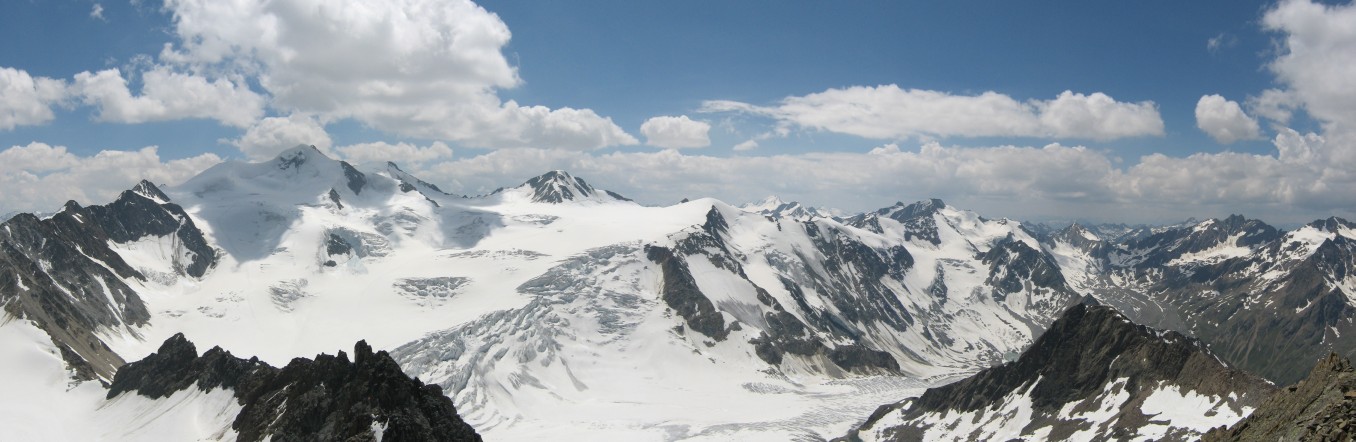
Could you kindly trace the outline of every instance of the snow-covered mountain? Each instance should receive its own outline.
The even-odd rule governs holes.
[[[123,195],[165,220],[149,235],[100,234],[50,227],[31,236],[40,244],[67,246],[89,277],[60,275],[48,279],[82,288],[91,307],[114,310],[83,329],[106,346],[107,361],[77,351],[70,366],[99,363],[104,381],[122,361],[142,358],[175,333],[282,365],[295,356],[323,353],[361,339],[390,350],[408,373],[444,387],[471,424],[494,435],[556,434],[564,426],[591,433],[693,435],[756,431],[789,437],[839,434],[879,403],[916,391],[930,379],[995,363],[1020,352],[1075,295],[1065,286],[1035,240],[1012,221],[995,221],[943,204],[908,221],[927,226],[926,239],[900,221],[886,218],[869,231],[828,218],[802,220],[764,216],[706,198],[669,207],[645,207],[557,170],[481,197],[452,196],[392,165],[363,171],[302,145],[263,163],[224,162],[177,186],[157,188],[149,183]],[[751,414],[683,407],[712,397],[766,411]],[[20,216],[10,223],[83,225],[81,212],[70,209],[48,220]],[[28,270],[0,273],[25,287],[40,287]],[[137,223],[126,217],[90,223],[106,232]],[[59,330],[27,310],[15,310],[44,330],[59,336]],[[597,421],[622,407],[634,410],[625,421]],[[6,296],[20,299],[29,294],[8,278]],[[37,250],[22,256],[35,263],[54,259]],[[54,284],[44,297],[70,299]]]
[[[881,408],[851,435],[862,440],[1180,440],[1196,440],[1213,427],[1232,424],[1248,414],[1276,389],[1269,383],[1226,364],[1198,341],[1174,332],[1165,332],[1134,324],[1110,307],[1080,304],[1070,308],[1016,361],[979,372],[970,378],[929,390],[917,398]]]
[[[797,221],[810,221],[816,219],[827,219],[842,220],[834,210],[806,206],[798,202],[785,202],[775,196],[768,196],[762,200],[741,205],[740,209],[760,214],[776,220],[787,219]]]
[[[1318,221],[1286,233],[1260,222],[1236,215],[1222,220],[1208,220],[1155,230],[1147,235],[1117,242],[1088,238],[1075,226],[1048,237],[1045,245],[1074,289],[1112,305],[1137,322],[1179,331],[1204,340],[1222,357],[1283,385],[1302,379],[1313,360],[1333,351],[1349,356],[1356,353],[1356,287],[1353,224],[1337,217]]]
[[[1132,319],[1200,337],[1224,358],[1278,380],[1295,368],[1250,358],[1356,348],[1337,338],[1349,326],[1350,224],[1334,219],[1285,233],[1242,218],[1131,231],[1074,227],[1036,232],[1013,220],[989,219],[933,198],[839,219],[793,203],[738,208],[713,199],[697,199],[666,207],[646,207],[557,170],[480,197],[453,195],[388,163],[361,169],[301,145],[266,162],[224,162],[177,186],[139,185],[105,206],[71,204],[48,219],[22,214],[6,221],[0,243],[0,299],[7,315],[0,336],[18,364],[9,383],[53,397],[50,407],[31,407],[0,417],[0,424],[38,420],[78,404],[122,410],[95,392],[126,362],[147,357],[174,335],[258,357],[260,363],[284,367],[295,357],[322,354],[361,340],[389,353],[407,375],[441,387],[467,422],[489,439],[568,438],[828,438],[846,433],[878,406],[913,396],[934,385],[1018,357],[1069,306],[1088,294],[1122,310]],[[1332,337],[1283,351],[1270,349],[1283,335],[1240,339],[1258,314],[1280,315],[1307,337],[1328,323]],[[1317,308],[1293,310],[1305,300],[1322,298]],[[38,439],[70,438],[36,430]],[[77,386],[62,386],[69,369]],[[1305,287],[1330,288],[1317,296]]]

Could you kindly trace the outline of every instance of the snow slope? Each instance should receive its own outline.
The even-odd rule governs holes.
[[[59,353],[45,333],[30,322],[0,314],[0,374],[0,389],[8,399],[0,402],[0,428],[4,428],[4,438],[9,440],[48,441],[97,440],[112,441],[137,440],[235,440],[230,422],[241,409],[230,392],[218,389],[205,393],[196,390],[180,392],[161,401],[127,394],[111,400],[104,400],[107,391],[98,381],[72,382]]]

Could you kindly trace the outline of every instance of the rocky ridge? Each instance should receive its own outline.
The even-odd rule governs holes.
[[[438,386],[407,377],[385,351],[374,352],[363,340],[355,344],[352,361],[343,350],[336,355],[321,354],[313,359],[297,358],[282,368],[275,368],[254,358],[243,360],[216,346],[199,356],[194,345],[181,334],[176,334],[162,344],[156,352],[139,361],[128,363],[119,370],[109,388],[108,399],[125,394],[137,394],[156,400],[193,387],[204,392],[219,388],[229,389],[243,407],[231,425],[240,441],[290,441],[313,440],[374,441],[480,441],[480,436],[459,417],[451,401]]]
[[[882,407],[847,438],[851,440],[983,440],[1022,438],[1059,440],[1070,439],[1116,440],[1148,437],[1159,440],[1194,440],[1210,427],[1201,428],[1193,422],[1201,421],[1230,423],[1245,415],[1275,389],[1269,383],[1220,361],[1199,342],[1174,332],[1163,332],[1130,323],[1124,316],[1107,306],[1080,304],[1070,308],[1016,361],[990,368],[958,382],[927,390],[921,397]],[[1195,409],[1204,403],[1206,410]]]
[[[1206,434],[1202,440],[1208,442],[1241,441],[1348,441],[1356,439],[1356,371],[1349,360],[1336,354],[1330,354],[1315,365],[1307,378],[1276,393],[1260,404],[1257,410],[1241,421],[1227,428],[1217,428]]]

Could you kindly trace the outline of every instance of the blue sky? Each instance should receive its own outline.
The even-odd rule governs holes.
[[[302,141],[357,163],[390,159],[447,188],[474,195],[558,167],[653,205],[693,196],[713,196],[736,204],[769,194],[852,211],[936,196],[988,215],[1032,219],[1078,218],[1153,222],[1240,212],[1276,222],[1298,222],[1332,214],[1350,216],[1351,118],[1341,100],[1356,89],[1341,73],[1351,71],[1353,8],[1344,2],[907,2],[556,2],[417,0],[387,1],[241,0],[232,8],[201,0],[21,0],[0,6],[0,38],[17,43],[0,46],[0,91],[0,158],[10,160],[4,184],[43,183],[45,191],[0,197],[0,211],[45,210],[69,198],[96,203],[125,181],[144,176],[172,185],[221,160],[257,160]],[[102,182],[81,176],[124,162]]]

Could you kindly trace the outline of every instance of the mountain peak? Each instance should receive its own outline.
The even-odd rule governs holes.
[[[1343,230],[1356,230],[1356,224],[1339,217],[1333,216],[1328,218],[1314,221],[1308,224],[1308,226],[1327,232],[1338,233]]]
[[[530,198],[532,202],[556,204],[572,201],[590,200],[595,201],[631,201],[628,199],[611,191],[601,191],[590,185],[581,178],[575,177],[563,170],[553,170],[530,179],[516,188],[530,192]]]
[[[167,202],[171,199],[156,186],[148,180],[143,179],[135,186],[130,190],[133,192],[147,198],[161,202]]]
[[[285,170],[297,168],[315,159],[333,160],[313,145],[307,145],[303,144],[283,151],[276,156],[273,161],[280,169]]]
[[[931,199],[918,201],[907,205],[902,202],[898,202],[893,206],[879,211],[876,213],[898,220],[904,220],[932,215],[946,207],[946,203],[936,197]]]

